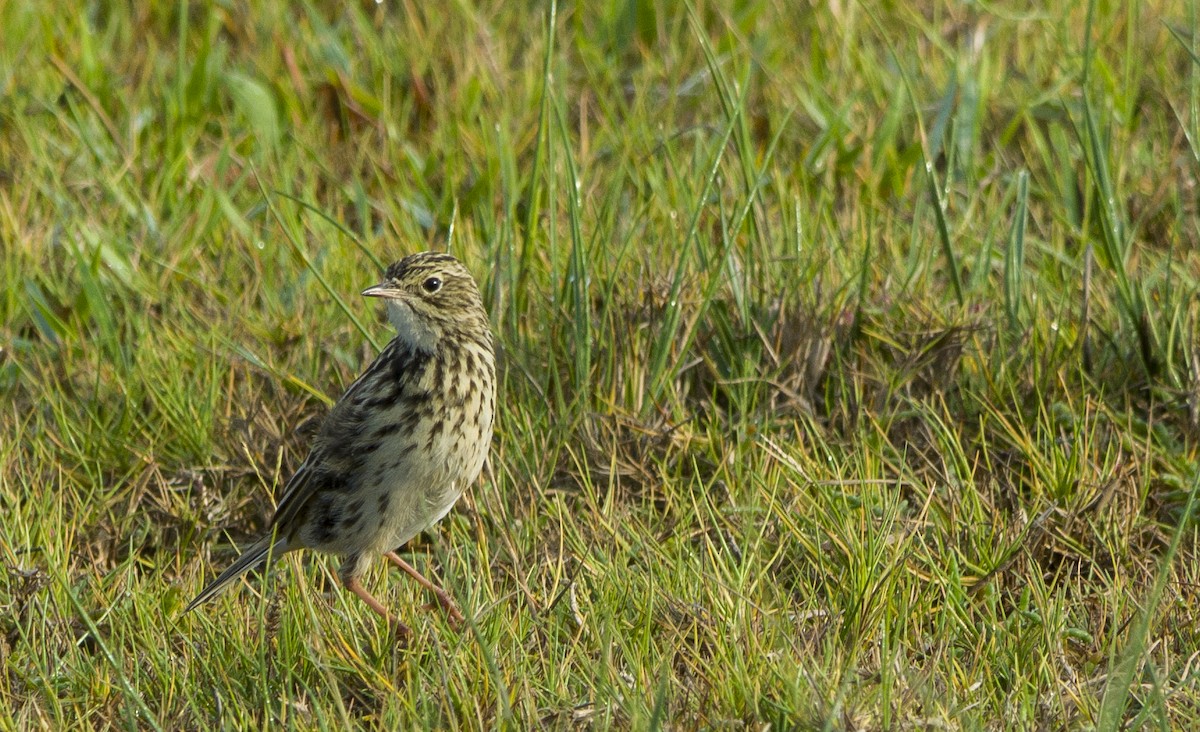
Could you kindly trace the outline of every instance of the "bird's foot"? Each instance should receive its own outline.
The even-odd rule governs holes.
[[[415,579],[423,587],[435,595],[438,604],[448,616],[451,627],[457,631],[465,623],[465,619],[456,604],[447,592],[430,581],[393,551],[385,553],[385,557],[392,563]],[[432,604],[425,605],[425,609],[432,609]]]

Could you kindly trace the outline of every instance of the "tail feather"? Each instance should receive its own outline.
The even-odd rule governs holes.
[[[277,538],[272,545],[273,534],[269,534],[247,549],[236,561],[209,584],[188,604],[184,611],[186,613],[215,596],[236,579],[246,572],[258,566],[269,558],[276,558],[288,551],[286,539]]]

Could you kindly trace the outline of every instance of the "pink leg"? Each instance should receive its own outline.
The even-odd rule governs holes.
[[[385,607],[360,584],[357,578],[344,580],[345,587],[361,599],[374,611],[387,620],[389,624],[404,643],[413,635],[411,629],[397,618],[390,614]]]
[[[456,628],[462,624],[465,619],[448,593],[443,589],[434,584],[393,551],[388,551],[384,555],[388,560],[415,579],[421,586],[435,595],[440,605],[449,616],[452,625]]]

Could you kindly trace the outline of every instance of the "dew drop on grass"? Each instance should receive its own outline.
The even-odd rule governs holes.
[[[260,250],[264,250],[265,248],[265,243],[264,241],[260,239],[255,242],[255,246]]]

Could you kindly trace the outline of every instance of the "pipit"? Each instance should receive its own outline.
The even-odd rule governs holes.
[[[208,600],[243,573],[269,559],[303,548],[345,557],[337,573],[344,586],[391,623],[402,638],[412,633],[359,583],[373,559],[382,555],[433,593],[456,624],[463,619],[451,598],[393,551],[442,519],[480,472],[490,445],[495,407],[495,378],[492,334],[478,288],[466,268],[451,255],[419,252],[390,265],[382,282],[363,291],[364,296],[382,298],[397,335],[340,398],[323,422],[307,457],[287,483],[267,533],[190,602],[185,612]]]

